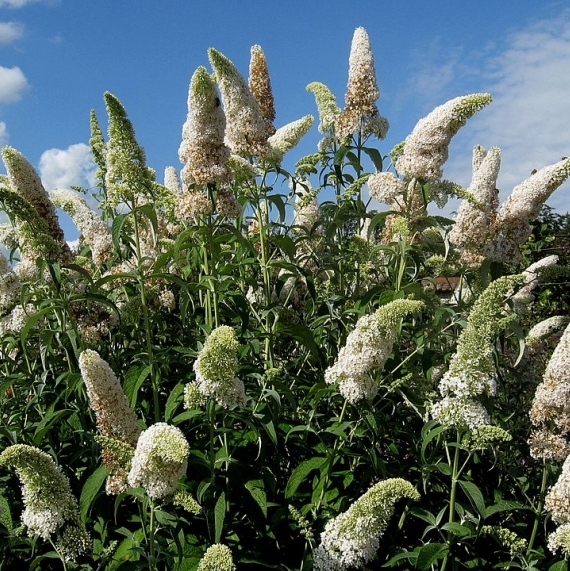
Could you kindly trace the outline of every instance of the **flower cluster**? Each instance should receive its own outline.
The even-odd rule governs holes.
[[[0,251],[0,315],[1,315],[11,310],[16,304],[20,296],[21,284],[17,276],[10,267],[8,261],[4,255]]]
[[[371,197],[383,203],[390,204],[399,196],[404,194],[405,190],[405,186],[403,182],[392,173],[388,172],[380,172],[371,175],[367,181],[369,192]]]
[[[239,346],[234,330],[228,326],[220,326],[212,331],[207,339],[194,364],[194,370],[196,374],[195,384],[201,394],[205,397],[212,397],[222,406],[226,408],[241,407],[245,406],[246,399],[243,382],[235,376],[238,364],[237,353]],[[188,401],[185,406],[189,407],[191,403]]]
[[[90,350],[84,350],[79,357],[79,366],[87,391],[91,407],[95,414],[99,433],[104,437],[116,440],[133,449],[137,442],[140,432],[136,414],[130,407],[125,394],[116,376],[106,361],[102,359],[96,351]],[[103,445],[103,461],[109,472],[106,485],[107,493],[112,494],[121,493],[126,487],[126,480],[128,465],[112,446]]]
[[[266,58],[261,46],[255,44],[251,49],[248,84],[250,90],[258,105],[265,124],[267,136],[271,136],[276,131],[273,122],[276,116],[273,96]]]
[[[403,498],[418,500],[420,496],[416,489],[408,481],[398,478],[384,480],[376,484],[351,505],[349,509],[327,523],[321,537],[321,544],[313,551],[315,571],[342,571],[353,567],[358,568],[363,568],[365,564],[373,559],[379,547],[379,540],[386,528],[394,512],[396,502]]]
[[[213,48],[209,48],[208,54],[222,98],[226,119],[225,141],[233,153],[242,156],[265,156],[270,148],[267,142],[267,129],[259,105],[249,89],[248,85],[233,63],[225,56]]]
[[[365,135],[373,134],[379,139],[384,139],[389,128],[388,121],[383,117],[379,115],[378,110],[375,104],[380,95],[377,83],[373,56],[368,35],[364,28],[359,27],[354,32],[349,59],[349,77],[345,98],[346,106],[336,119],[335,128],[336,134],[341,141],[355,133],[361,132]]]
[[[156,423],[140,434],[132,461],[132,465],[128,477],[128,483],[134,487],[143,487],[150,497],[159,499],[174,494],[177,488],[179,479],[186,471],[189,452],[189,445],[182,432],[176,427],[163,423]]]
[[[493,147],[487,151],[482,146],[475,146],[473,153],[473,175],[469,190],[476,202],[463,200],[458,210],[454,225],[449,235],[450,242],[459,250],[464,261],[470,264],[477,265],[481,260],[481,252],[489,237],[489,233],[495,222],[498,199],[497,180],[500,167],[501,153],[499,148]]]
[[[228,547],[222,544],[214,544],[208,548],[203,557],[198,564],[197,571],[236,571],[236,567],[233,562],[231,551]]]
[[[182,142],[179,149],[179,158],[185,165],[181,173],[182,181],[187,185],[193,184],[224,183],[229,182],[231,175],[227,163],[230,156],[230,150],[224,143],[224,137],[226,126],[226,120],[217,92],[215,83],[210,76],[205,68],[201,66],[196,70],[191,79],[188,98],[188,115],[182,131]]]
[[[432,406],[431,413],[432,417],[443,425],[474,429],[478,426],[489,423],[489,416],[483,406],[474,398],[484,393],[493,397],[496,390],[495,367],[493,360],[493,338],[508,322],[506,303],[506,297],[511,294],[513,289],[523,278],[519,275],[502,277],[491,283],[475,302],[468,319],[467,325],[459,337],[456,352],[452,357],[449,368],[443,376],[439,384],[439,391],[444,399]]]
[[[550,489],[546,496],[544,505],[546,510],[550,513],[553,521],[559,526],[557,530],[548,536],[548,547],[550,551],[555,552],[560,548],[566,556],[570,553],[570,456],[568,456],[563,464],[562,471],[556,483]]]
[[[284,155],[298,144],[300,140],[312,126],[314,119],[313,115],[307,115],[299,119],[292,122],[276,130],[275,133],[268,138],[268,142],[270,149],[266,160],[277,163],[281,162]]]
[[[531,455],[536,458],[544,458],[549,460],[562,461],[570,451],[570,444],[566,438],[570,430],[570,326],[567,326],[548,363],[542,382],[537,388],[530,412],[530,419],[535,428],[530,438]]]
[[[410,135],[406,138],[403,152],[397,160],[396,165],[397,172],[409,179],[417,178],[425,182],[438,180],[442,175],[442,166],[448,158],[448,149],[451,139],[473,114],[492,101],[491,95],[483,93],[457,97],[438,107],[418,122]]]
[[[19,212],[15,213],[18,229],[18,235],[21,240],[22,256],[34,260],[36,255],[45,255],[62,262],[69,263],[72,259],[72,255],[61,228],[54,208],[37,172],[27,159],[18,151],[6,145],[2,150],[2,156],[6,167],[8,187],[24,202],[18,210],[31,208],[32,212],[25,213]],[[45,244],[38,243],[38,236],[33,235],[38,232],[45,235],[39,237],[39,241]]]
[[[49,194],[51,200],[55,206],[60,208],[70,215],[81,234],[82,238],[91,248],[93,260],[96,264],[100,264],[110,259],[113,254],[113,244],[111,234],[107,226],[99,216],[89,207],[84,199],[72,191],[64,189],[51,190]]]
[[[365,398],[370,399],[377,394],[377,382],[370,372],[382,369],[392,350],[393,344],[397,334],[397,329],[400,319],[411,313],[419,311],[422,306],[422,302],[410,300],[395,300],[381,307],[374,314],[362,316],[357,322],[355,328],[348,336],[345,345],[340,351],[336,362],[325,371],[325,381],[329,384],[337,384],[340,393],[352,403]]]
[[[5,449],[0,456],[0,465],[6,465],[14,468],[22,484],[22,493],[25,509],[22,515],[22,522],[28,529],[30,535],[36,534],[46,541],[54,534],[62,542],[64,555],[68,560],[72,560],[89,548],[89,537],[80,524],[80,519],[77,501],[72,493],[69,481],[49,455],[37,448],[23,444],[16,444]],[[79,539],[73,544],[66,540],[70,534]]]

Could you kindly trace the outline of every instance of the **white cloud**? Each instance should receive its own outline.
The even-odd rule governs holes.
[[[21,38],[23,34],[24,30],[24,25],[20,23],[16,22],[0,22],[0,44],[8,44]]]
[[[77,186],[91,188],[96,184],[95,175],[97,168],[92,159],[91,151],[89,146],[81,143],[71,145],[65,150],[53,148],[45,151],[41,156],[39,164],[39,170],[43,185],[48,191],[58,188],[68,188],[72,186]]]
[[[0,104],[5,103],[12,103],[21,99],[23,93],[29,86],[28,82],[24,74],[19,67],[7,68],[0,65]]]
[[[6,123],[0,121],[0,147],[2,147],[7,144],[9,139],[9,135]]]
[[[503,199],[509,194],[514,186],[530,176],[531,171],[559,161],[564,156],[570,156],[570,76],[568,72],[570,59],[570,10],[565,10],[557,18],[539,21],[511,35],[501,53],[484,59],[479,81],[486,84],[484,90],[493,93],[494,101],[466,124],[452,145],[451,159],[446,170],[446,176],[466,185],[470,183],[470,154],[474,144],[481,144],[486,148],[497,145],[502,151],[502,164],[498,184]],[[570,211],[570,183],[564,183],[548,201],[549,205],[562,212]]]
[[[59,2],[59,0],[0,0],[0,7],[5,7],[17,9],[22,8],[28,5],[38,3],[51,4],[55,4]]]

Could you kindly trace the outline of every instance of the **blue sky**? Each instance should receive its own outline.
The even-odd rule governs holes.
[[[277,110],[277,127],[316,110],[313,97],[304,87],[313,80],[328,84],[342,106],[347,77],[349,49],[355,27],[364,26],[370,36],[381,94],[378,106],[391,125],[387,140],[377,145],[384,155],[410,132],[417,120],[448,99],[468,93],[490,91],[496,100],[467,123],[453,143],[444,175],[466,186],[470,183],[472,146],[478,144],[502,147],[503,160],[499,182],[503,198],[534,169],[551,164],[570,153],[570,9],[566,1],[486,0],[471,2],[456,0],[386,2],[382,0],[334,1],[210,0],[0,0],[0,143],[18,148],[39,170],[47,189],[89,184],[92,171],[88,150],[90,108],[96,110],[103,128],[107,128],[102,93],[110,90],[123,102],[159,181],[166,166],[181,167],[177,153],[185,118],[188,83],[198,65],[208,65],[206,50],[212,45],[230,58],[247,77],[250,47],[259,43],[267,55]],[[570,211],[570,185],[566,184],[548,202],[562,212]],[[293,159],[314,151],[319,135],[315,126],[299,149],[291,152]]]

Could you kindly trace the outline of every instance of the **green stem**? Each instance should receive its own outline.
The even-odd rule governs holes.
[[[457,489],[457,485],[460,473],[459,467],[460,443],[460,434],[457,430],[457,437],[454,455],[451,484],[450,499],[448,523],[453,523],[455,518],[455,509]],[[447,540],[448,551],[445,556],[440,567],[440,571],[445,571],[449,557],[449,551],[451,548],[452,542],[455,535],[452,531],[448,531]]]
[[[548,473],[545,459],[543,461],[543,469],[541,486],[539,499],[539,503],[535,512],[535,515],[532,533],[528,545],[526,555],[529,556],[532,550],[534,542],[536,538],[541,517],[544,505],[545,498],[545,494],[548,478]]]
[[[157,569],[156,560],[155,537],[156,527],[155,507],[153,501],[149,499],[150,503],[150,508],[149,531],[148,537],[149,547],[149,571],[153,571]]]

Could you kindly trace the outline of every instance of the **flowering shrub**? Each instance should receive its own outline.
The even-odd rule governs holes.
[[[557,256],[542,257],[536,246],[530,266],[528,239],[542,204],[570,175],[568,158],[540,170],[516,187],[501,207],[496,189],[501,150],[474,148],[472,184],[466,189],[442,177],[450,140],[492,97],[473,93],[444,103],[422,120],[404,142],[390,151],[376,148],[390,126],[377,107],[379,93],[369,36],[359,27],[351,47],[345,107],[323,83],[311,82],[322,138],[315,153],[299,159],[289,173],[283,163],[314,122],[312,114],[278,127],[267,61],[260,46],[253,46],[247,80],[225,55],[212,48],[208,54],[213,73],[200,66],[190,80],[187,115],[178,152],[183,168],[167,167],[162,185],[148,165],[125,109],[115,95],[104,93],[109,125],[106,138],[92,111],[90,148],[98,168],[98,190],[45,189],[30,162],[14,148],[2,149],[7,175],[0,178],[0,205],[10,221],[0,229],[6,255],[0,254],[0,568],[132,570],[341,569],[565,569],[570,550],[568,389],[570,316],[548,314],[548,303],[535,304],[535,295],[559,265]],[[57,209],[68,212],[81,234],[73,250],[58,223]],[[433,214],[451,194],[463,199],[454,220]]]

